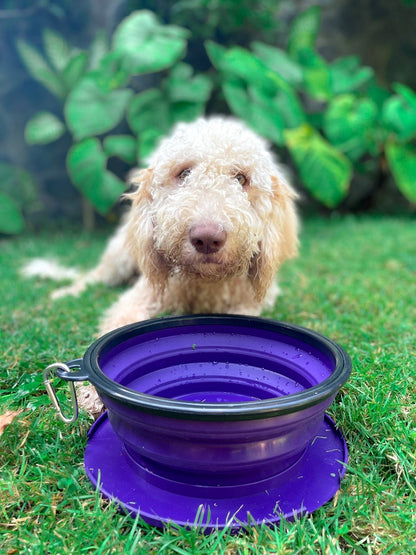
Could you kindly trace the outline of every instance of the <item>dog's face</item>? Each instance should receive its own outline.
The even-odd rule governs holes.
[[[220,280],[239,275],[249,275],[258,298],[263,297],[277,268],[284,259],[295,254],[297,242],[297,228],[293,201],[295,194],[274,162],[263,141],[239,122],[232,120],[215,118],[208,120],[202,119],[190,124],[180,124],[173,135],[162,142],[150,161],[150,169],[140,171],[135,181],[140,187],[131,195],[133,203],[130,215],[130,243],[138,258],[139,266],[150,281],[161,286],[168,276],[176,273],[204,280]]]

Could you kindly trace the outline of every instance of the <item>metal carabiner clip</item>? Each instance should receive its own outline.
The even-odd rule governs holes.
[[[62,408],[57,396],[54,388],[49,378],[52,370],[58,368],[70,373],[70,369],[69,366],[63,363],[53,363],[46,368],[43,372],[44,384],[49,397],[52,403],[57,411],[59,416],[62,421],[68,424],[74,423],[78,418],[78,405],[74,382],[70,381],[69,383],[70,387],[71,403],[73,413],[71,417],[66,417],[63,412]]]

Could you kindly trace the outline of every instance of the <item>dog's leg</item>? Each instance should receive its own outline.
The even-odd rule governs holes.
[[[108,309],[100,323],[99,330],[99,335],[101,336],[119,327],[156,316],[161,309],[161,305],[156,301],[153,290],[142,276],[135,285],[120,296],[117,302]],[[87,411],[91,416],[96,417],[105,409],[94,387],[90,384],[77,387],[77,393],[79,406]]]
[[[100,323],[99,331],[101,335],[122,326],[154,317],[161,311],[161,303],[157,299],[153,289],[144,277],[140,277],[134,286],[122,294],[116,302],[105,313],[103,318]]]
[[[99,283],[103,283],[110,286],[115,286],[126,282],[138,272],[137,264],[127,245],[126,238],[126,226],[124,223],[109,241],[101,258],[97,266],[84,274],[79,276],[71,285],[57,289],[50,295],[54,299],[68,295],[72,295],[76,296],[83,292],[90,284]]]

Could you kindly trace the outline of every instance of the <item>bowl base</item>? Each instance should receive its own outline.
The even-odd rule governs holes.
[[[122,510],[135,516],[139,514],[147,523],[160,527],[170,522],[183,526],[199,526],[206,531],[224,528],[237,529],[251,523],[276,524],[281,518],[290,519],[298,515],[311,513],[329,501],[335,494],[345,473],[348,456],[347,445],[341,432],[327,414],[318,433],[299,460],[287,470],[276,475],[271,488],[267,489],[258,481],[258,487],[251,486],[247,491],[238,486],[225,494],[219,491],[215,495],[215,488],[194,485],[188,492],[178,483],[177,489],[156,475],[151,476],[146,469],[138,470],[131,460],[123,444],[115,434],[105,413],[94,424],[89,432],[84,461],[86,472],[93,485],[98,488],[103,496],[116,502]]]

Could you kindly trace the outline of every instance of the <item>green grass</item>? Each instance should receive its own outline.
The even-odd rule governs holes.
[[[274,310],[265,315],[313,328],[341,343],[353,359],[353,373],[331,408],[331,414],[342,428],[350,449],[349,467],[338,497],[311,515],[276,527],[253,527],[233,535],[226,531],[205,535],[199,530],[187,530],[171,526],[161,531],[118,513],[114,505],[100,499],[83,472],[83,456],[90,419],[83,413],[77,423],[69,427],[58,421],[42,386],[41,371],[50,363],[80,357],[93,340],[99,314],[120,292],[97,286],[77,299],[69,298],[52,303],[48,297],[55,284],[21,280],[17,270],[29,257],[51,255],[65,263],[89,267],[97,260],[106,238],[102,232],[90,236],[73,232],[47,232],[0,242],[1,392],[0,411],[23,409],[0,439],[0,553],[176,553],[247,554],[278,553],[360,553],[379,554],[416,552],[415,429],[416,225],[411,218],[347,217],[327,220],[313,219],[303,223],[301,257],[286,264],[279,275],[283,294]]]

